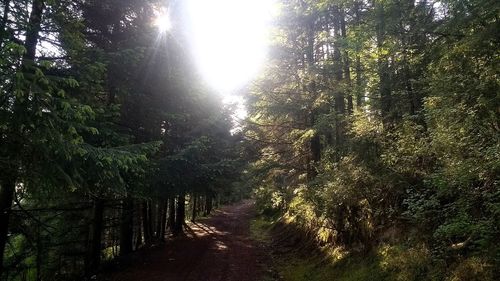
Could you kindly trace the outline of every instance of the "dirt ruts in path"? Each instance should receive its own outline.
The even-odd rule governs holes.
[[[236,204],[224,207],[217,211],[209,218],[188,224],[186,228],[186,236],[171,240],[163,246],[155,249],[140,251],[132,256],[128,266],[117,272],[109,273],[98,279],[114,281],[203,281],[261,281],[264,268],[263,264],[266,258],[257,242],[251,239],[249,225],[250,221],[254,215],[254,203],[251,199]]]

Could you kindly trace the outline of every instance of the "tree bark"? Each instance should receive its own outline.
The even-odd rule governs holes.
[[[174,196],[170,196],[168,200],[168,214],[167,223],[167,227],[173,234],[175,223],[175,210],[176,212],[175,203],[175,198]]]
[[[153,241],[154,236],[155,238],[155,212],[153,212],[153,208],[154,209],[156,204],[153,203],[153,200],[149,199],[151,200],[147,200],[147,209],[148,225],[148,229],[151,241],[151,244]]]
[[[100,199],[94,199],[93,215],[92,216],[93,218],[90,237],[89,242],[89,257],[87,261],[86,268],[86,272],[87,276],[94,274],[98,269],[100,264],[101,252],[101,245],[103,225],[104,205],[104,201]]]
[[[139,249],[142,244],[142,229],[141,224],[142,226],[142,221],[140,209],[140,204],[136,204],[135,209],[137,210],[136,213],[137,223],[135,224],[136,226],[137,232],[135,250]]]
[[[159,236],[159,240],[163,242],[165,239],[166,220],[167,218],[166,213],[167,215],[167,200],[163,199],[162,199],[161,203],[162,205],[160,217],[160,225]]]
[[[377,46],[379,54],[378,63],[379,89],[381,104],[380,106],[384,127],[387,127],[392,121],[391,111],[392,105],[392,97],[389,72],[389,65],[388,58],[386,54],[384,54],[385,32],[385,12],[384,7],[382,3],[377,2],[376,5],[377,24],[376,27],[376,35]]]
[[[12,202],[15,192],[15,177],[8,177],[1,182],[0,193],[0,278],[3,271],[3,260],[5,248],[8,238],[8,229],[11,211]]]
[[[192,196],[192,212],[191,221],[194,222],[195,222],[197,215],[197,197],[194,193]]]
[[[183,226],[185,222],[185,195],[186,194],[182,193],[178,196],[177,202],[177,206],[175,219],[175,223],[173,231],[173,235],[176,236],[180,235],[183,231]]]
[[[123,200],[122,205],[121,221],[120,228],[120,255],[122,256],[131,253],[133,250],[133,202],[132,198],[128,197]]]
[[[364,93],[362,85],[362,71],[361,58],[360,54],[361,50],[357,50],[356,53],[356,61],[355,65],[356,77],[356,106],[359,110],[363,105],[363,99]],[[360,24],[360,2],[356,1],[354,4],[355,22],[356,28],[359,28]]]
[[[147,215],[149,214],[148,209],[148,204],[146,200],[143,200],[141,208],[142,210],[142,220],[144,239],[144,243],[149,246],[150,244],[151,246],[151,234],[150,221],[150,217]]]
[[[333,59],[334,73],[334,80],[341,84],[343,77],[343,65],[341,49],[340,43],[340,39],[342,35],[341,28],[341,19],[342,15],[338,6],[333,6],[332,10],[333,16],[333,22],[334,34],[335,38]],[[344,140],[344,125],[345,103],[345,96],[344,89],[339,88],[335,94],[335,111],[336,115],[335,122],[335,134],[336,160],[339,162],[340,158]]]
[[[207,194],[205,198],[205,216],[209,215],[211,213],[212,209],[212,195],[211,197],[210,193],[207,193]]]
[[[2,18],[2,20],[0,24],[0,47],[2,47],[4,42],[4,38],[7,38],[7,26],[8,16],[10,12],[10,0],[5,0],[3,1],[4,7]]]
[[[155,224],[155,239],[158,241],[162,241],[162,228],[164,225],[163,220],[164,222],[164,215],[163,215],[165,212],[164,201],[159,199],[158,198],[156,206],[155,219],[156,217]]]
[[[314,77],[315,55],[314,48],[315,50],[315,14],[309,16],[308,22],[307,37],[307,44],[306,53],[307,61],[306,70],[312,80],[308,82],[307,88],[313,102],[317,99],[317,89],[316,82],[313,77]],[[312,180],[317,174],[316,166],[319,162],[321,157],[321,145],[320,136],[318,132],[314,130],[314,134],[311,138],[309,145],[310,155],[310,159],[307,164],[307,176],[308,180]],[[308,118],[310,129],[315,127],[317,111],[311,103],[311,107]],[[210,210],[212,207],[210,205]]]
[[[347,111],[350,116],[353,112],[353,105],[352,90],[350,70],[350,63],[349,54],[347,50],[347,48],[346,47],[343,53],[343,64],[344,80],[345,78],[346,85],[349,90],[349,92],[347,96]],[[344,40],[347,40],[346,24],[345,17],[345,13],[343,9],[341,7],[339,15],[340,19],[340,23],[341,35]]]
[[[18,165],[14,163],[14,167],[8,168],[11,169],[10,175],[6,173],[1,183],[2,184],[0,192],[0,257],[0,278],[3,271],[3,256],[8,237],[9,224],[12,202],[15,191],[15,186],[17,179],[17,173]],[[28,61],[33,62],[35,58],[38,39],[41,26],[41,20],[44,8],[44,0],[34,0],[32,5],[33,5],[28,24],[24,46],[26,49],[23,59],[23,68],[26,68]],[[23,146],[18,143],[11,141],[12,147],[10,156],[11,155],[17,158]],[[16,99],[15,103],[13,117],[20,109],[20,104]],[[17,162],[15,159],[8,159],[8,161]],[[8,11],[8,6],[3,12]],[[6,1],[7,7],[10,2]],[[3,16],[8,18],[7,13]],[[17,126],[14,121],[13,127]]]
[[[361,59],[359,54],[357,54],[356,57],[356,102],[356,106],[359,110],[363,105],[363,97],[364,93],[362,88],[362,74]]]
[[[39,33],[41,29],[41,24],[43,11],[45,6],[44,0],[34,0],[32,5],[32,9],[29,20],[24,47],[26,48],[26,52],[23,59],[33,62],[35,58],[36,54],[36,49],[39,37]]]

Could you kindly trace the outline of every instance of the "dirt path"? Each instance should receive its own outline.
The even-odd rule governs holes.
[[[209,218],[193,224],[187,224],[186,237],[176,238],[160,248],[143,251],[135,254],[127,267],[120,271],[108,275],[102,280],[123,281],[160,281],[260,281],[264,269],[262,264],[265,259],[259,245],[250,238],[249,223],[254,214],[254,201],[247,200],[234,205],[224,207],[217,211]]]

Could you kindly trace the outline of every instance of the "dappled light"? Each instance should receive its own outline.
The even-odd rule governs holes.
[[[500,281],[500,164],[499,0],[490,0],[114,0],[0,0],[0,281],[60,281],[64,280],[129,281],[343,281],[399,281]]]

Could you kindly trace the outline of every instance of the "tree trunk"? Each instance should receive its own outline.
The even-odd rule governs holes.
[[[42,266],[43,260],[42,256],[43,252],[43,246],[40,223],[39,225],[38,223],[37,229],[37,233],[36,252],[36,279],[37,281],[41,281],[42,279]]]
[[[346,84],[346,85],[349,90],[349,92],[347,96],[347,111],[350,116],[353,112],[353,105],[352,90],[350,70],[350,65],[349,54],[347,50],[347,48],[346,47],[343,53],[344,57],[343,58],[343,67],[344,77]],[[340,23],[341,35],[343,39],[343,40],[347,40],[346,23],[345,18],[345,14],[343,8],[342,8],[339,13],[340,19]]]
[[[211,197],[210,193],[207,193],[207,194],[205,198],[205,216],[209,215],[211,213],[212,209],[212,195]]]
[[[1,182],[0,193],[0,278],[3,271],[3,260],[5,249],[6,244],[8,239],[8,231],[11,209],[13,199],[15,192],[15,177],[12,177],[5,179]]]
[[[155,205],[153,202],[153,200],[147,200],[147,209],[148,225],[149,237],[150,235],[151,243],[152,243],[155,236],[155,227],[154,229],[155,223],[155,214],[153,211],[153,209]]]
[[[139,249],[142,244],[142,226],[141,228],[142,222],[140,209],[140,204],[136,204],[135,208],[137,211],[135,212],[136,214],[137,221],[135,225],[137,230],[136,243],[135,248],[136,250]]]
[[[161,203],[159,200],[155,200],[155,203],[151,205],[155,206],[154,207],[154,210],[152,211],[154,220],[153,221],[153,226],[154,232],[153,230],[155,240],[159,240],[160,236],[161,222],[161,212],[162,206],[161,208]]]
[[[362,76],[361,60],[360,55],[356,55],[356,106],[359,110],[363,105],[363,99],[364,93],[362,85]]]
[[[185,222],[185,195],[186,194],[182,193],[178,196],[177,203],[177,207],[173,235],[176,236],[182,233],[183,231],[183,226]]]
[[[175,204],[175,198],[174,196],[170,196],[168,200],[168,214],[167,223],[167,227],[173,234],[175,223],[175,209],[176,211]]]
[[[2,16],[2,20],[0,24],[0,47],[2,47],[4,42],[4,38],[7,38],[7,26],[8,16],[10,12],[10,0],[4,0],[3,2],[4,8]]]
[[[345,103],[345,95],[343,89],[338,89],[335,94],[335,111],[336,115],[335,122],[335,134],[336,160],[339,161],[340,159],[342,148],[344,144],[344,125]],[[334,78],[339,84],[342,80],[343,76],[343,66],[342,55],[340,46],[341,30],[341,19],[342,15],[338,6],[334,6],[332,9],[334,34],[335,38],[333,59],[334,73]]]
[[[361,50],[356,50],[356,63],[355,67],[356,75],[356,106],[359,110],[363,105],[363,99],[364,93],[362,85],[362,71],[361,58],[360,54]],[[354,5],[355,21],[356,28],[359,28],[360,24],[360,4],[357,0]]]
[[[15,191],[15,185],[17,178],[17,165],[11,168],[14,172],[10,173],[15,176],[8,175],[3,177],[0,193],[0,273],[0,277],[3,270],[3,256],[8,236],[8,232],[9,224],[12,202]],[[26,52],[23,58],[23,67],[26,67],[27,61],[34,61],[36,53],[36,49],[39,36],[40,27],[44,4],[44,0],[34,0],[26,32],[26,37],[24,47],[26,48]],[[23,147],[18,143],[12,143],[11,153],[15,158]],[[22,110],[17,99],[16,99],[14,107],[14,114]],[[17,162],[11,158],[7,160],[15,163]],[[8,13],[8,7],[3,11]],[[16,128],[16,123],[12,125]],[[10,4],[7,0],[5,3]]]
[[[318,132],[314,130],[314,135],[312,136],[309,144],[310,154],[310,160],[307,164],[307,176],[310,181],[315,177],[316,177],[317,173],[316,167],[320,160],[321,156],[321,147],[320,136]],[[315,47],[315,16],[310,14],[310,19],[308,20],[307,39],[307,46],[306,53],[307,61],[306,70],[310,77],[314,77],[315,53],[314,51]],[[311,96],[311,100],[315,101],[317,97],[317,90],[316,81],[312,78],[310,78],[314,80],[308,82],[307,88]],[[316,116],[318,113],[316,109],[312,108],[311,107],[308,118],[310,128],[315,128]],[[212,202],[210,202],[210,210],[212,207]]]
[[[104,201],[100,199],[94,199],[93,215],[93,219],[92,223],[90,239],[89,248],[89,257],[87,262],[86,271],[88,277],[97,271],[100,264],[101,252],[101,245],[103,225]]]
[[[195,222],[197,214],[197,196],[193,194],[192,197],[192,212],[191,221],[194,222]]]
[[[155,238],[158,242],[163,240],[162,233],[162,228],[164,225],[163,220],[164,222],[164,215],[163,215],[165,212],[164,201],[159,199],[158,200],[157,199],[155,219],[156,217],[155,226]]]
[[[28,60],[33,64],[36,54],[36,49],[41,28],[42,15],[44,8],[44,0],[33,0],[32,9],[29,20],[24,47],[26,48],[26,52],[24,56],[25,62]]]
[[[198,196],[197,199],[197,208],[198,212],[203,212],[204,208],[203,201],[203,196]]]
[[[144,243],[149,246],[150,244],[151,246],[151,234],[150,221],[150,217],[147,215],[149,214],[148,209],[148,204],[146,200],[143,200],[142,205],[142,221],[144,237]]]
[[[310,171],[311,175],[309,175],[313,178],[315,177],[317,173],[316,171],[315,164],[319,163],[321,159],[321,144],[319,132],[318,134],[317,131],[311,139],[310,144],[311,159],[313,162],[313,167],[311,167],[312,170]],[[317,114],[311,113],[313,119],[311,121],[313,127],[315,124],[314,116]]]
[[[161,203],[162,205],[160,217],[160,225],[159,236],[159,240],[163,242],[165,239],[166,220],[167,218],[166,216],[167,212],[167,200],[163,199],[162,199]]]
[[[379,89],[381,103],[380,106],[382,116],[382,120],[385,127],[392,123],[392,118],[391,113],[392,101],[389,71],[389,65],[388,58],[384,51],[385,31],[385,13],[383,4],[377,2],[376,4],[377,24],[376,28],[377,38],[377,46],[379,55],[378,62]]]
[[[214,202],[215,202],[214,206],[215,204],[214,208],[216,209],[220,207],[221,203],[220,195],[218,194],[217,194],[215,199]],[[241,198],[240,199],[241,201]]]
[[[131,253],[133,250],[133,202],[132,198],[128,197],[123,200],[122,204],[122,208],[120,228],[120,255],[122,256]]]

